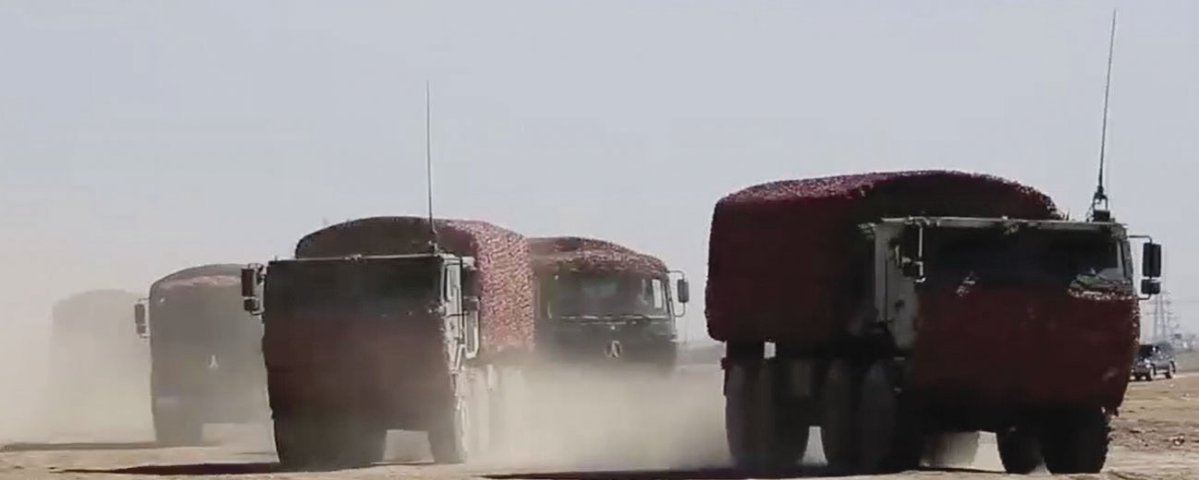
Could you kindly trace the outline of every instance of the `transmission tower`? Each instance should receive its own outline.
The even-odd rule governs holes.
[[[1180,333],[1181,329],[1179,324],[1179,320],[1172,307],[1172,300],[1170,299],[1168,291],[1164,291],[1153,299],[1150,310],[1151,328],[1150,340],[1154,342],[1165,342],[1174,340],[1174,335]]]

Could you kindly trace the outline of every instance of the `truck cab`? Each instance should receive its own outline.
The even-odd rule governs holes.
[[[242,288],[245,309],[263,318],[265,333],[263,343],[270,384],[270,399],[274,420],[277,453],[283,463],[294,465],[363,465],[382,459],[385,432],[390,429],[427,432],[435,459],[442,462],[459,462],[484,430],[484,423],[463,417],[476,410],[465,406],[487,393],[487,373],[478,362],[480,350],[479,303],[476,293],[474,258],[443,253],[278,260],[243,269]]]
[[[941,294],[952,294],[959,299],[975,291],[1005,291],[1012,294],[1068,290],[1080,296],[1136,297],[1130,238],[1123,226],[1112,222],[1085,222],[1062,220],[1028,220],[945,217],[888,218],[862,226],[871,251],[872,315],[866,317],[875,326],[884,327],[894,339],[895,347],[901,351],[911,351],[917,339],[918,321],[924,299]],[[1141,293],[1147,296],[1159,293],[1161,247],[1151,241],[1143,244]]]
[[[672,369],[677,356],[678,333],[676,323],[689,299],[689,287],[685,278],[678,278],[672,293],[668,276],[644,274],[634,271],[566,271],[542,275],[537,279],[537,346],[543,357],[562,362],[604,362],[608,360],[660,365]]]

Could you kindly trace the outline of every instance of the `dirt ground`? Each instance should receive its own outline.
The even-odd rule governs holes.
[[[215,428],[206,433],[215,446],[196,448],[158,448],[129,436],[129,443],[35,444],[11,443],[0,448],[0,480],[44,478],[49,479],[136,478],[175,479],[207,478],[266,479],[363,479],[406,478],[436,480],[495,479],[560,479],[565,480],[652,479],[701,479],[728,480],[746,478],[721,467],[728,459],[723,447],[719,401],[719,376],[701,369],[688,374],[688,379],[654,415],[643,427],[676,431],[674,436],[660,435],[645,445],[630,446],[626,440],[612,438],[606,443],[593,443],[573,452],[574,456],[553,454],[557,460],[490,462],[460,466],[435,466],[417,462],[394,461],[370,468],[325,472],[283,472],[277,467],[267,425]],[[1199,373],[1185,373],[1174,379],[1134,383],[1114,428],[1113,448],[1104,474],[1062,478],[1130,479],[1199,479]],[[899,479],[942,478],[994,478],[1003,476],[993,438],[985,435],[975,464],[954,470],[923,470],[891,476]],[[788,477],[820,477],[821,450],[815,434],[813,444],[804,461],[813,466],[793,472]],[[392,436],[390,449],[415,441],[411,436]],[[643,456],[626,462],[632,450],[642,452]]]

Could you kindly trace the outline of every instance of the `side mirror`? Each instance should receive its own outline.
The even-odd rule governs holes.
[[[260,300],[256,297],[252,296],[243,298],[243,309],[247,312],[255,315],[261,312],[261,305]]]
[[[134,305],[134,310],[135,330],[137,335],[141,337],[146,337],[148,332],[147,323],[147,315],[146,304],[140,301]]]
[[[256,295],[259,273],[259,269],[254,265],[241,268],[241,276],[240,280],[241,286],[241,297],[252,297]]]
[[[917,260],[904,260],[902,267],[902,272],[905,277],[917,279],[917,281],[921,281],[925,276],[924,262]]]
[[[1151,242],[1143,244],[1142,257],[1142,276],[1146,278],[1153,279],[1160,278],[1162,271],[1162,250],[1161,245]]]
[[[690,299],[689,286],[689,282],[684,278],[679,278],[676,283],[676,291],[679,303],[685,304],[688,303]]]
[[[1141,283],[1141,291],[1142,295],[1149,296],[1157,295],[1161,293],[1161,284],[1157,279],[1149,278],[1144,278]]]
[[[480,306],[478,297],[472,296],[463,297],[462,302],[463,310],[468,313],[478,312]]]

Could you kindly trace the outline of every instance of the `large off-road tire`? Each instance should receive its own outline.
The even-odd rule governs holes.
[[[317,436],[318,431],[313,424],[312,419],[299,416],[276,416],[273,421],[274,437],[277,455],[280,462],[285,467],[295,469],[308,467],[317,463],[321,452],[321,444]]]
[[[154,424],[156,441],[159,445],[176,447],[201,445],[203,441],[203,424],[197,420],[184,415],[174,415],[157,412],[154,416]]]
[[[915,417],[904,405],[900,396],[898,379],[893,365],[886,361],[878,361],[868,368],[862,380],[858,404],[859,470],[866,473],[887,473],[908,470],[918,467],[923,452],[921,435],[916,426]]]
[[[792,398],[786,392],[787,386],[784,382],[784,363],[768,362],[766,374],[759,383],[759,393],[763,398],[763,409],[758,418],[763,422],[764,448],[764,468],[775,471],[783,471],[797,467],[807,449],[810,429],[807,423],[804,409],[810,407],[798,399]]]
[[[822,410],[820,428],[822,445],[828,466],[836,472],[853,472],[857,466],[858,440],[857,421],[858,379],[855,369],[847,362],[838,361],[829,366],[820,394]]]
[[[1040,445],[1036,435],[1026,427],[1017,426],[997,433],[996,437],[999,456],[1006,472],[1013,474],[1028,474],[1037,469],[1043,462]]]
[[[325,447],[331,455],[328,466],[339,467],[364,467],[382,461],[384,454],[386,439],[386,429],[377,422],[373,422],[369,419],[355,416],[344,416],[332,420],[330,427],[334,434],[328,438],[332,441],[326,442]]]
[[[292,469],[322,469],[363,467],[381,461],[384,453],[386,429],[380,424],[358,416],[341,414],[325,416],[283,416],[275,418],[274,427],[276,450],[281,464]]]
[[[436,463],[448,464],[465,463],[469,457],[481,455],[490,445],[488,433],[491,425],[488,416],[490,404],[487,386],[482,371],[472,369],[462,373],[456,384],[456,392],[453,405],[445,409],[428,433],[430,449]]]
[[[1050,416],[1040,438],[1041,450],[1047,469],[1054,474],[1066,474],[1097,473],[1101,471],[1105,463],[1110,441],[1110,417],[1101,408],[1092,408],[1063,412]]]
[[[763,447],[761,430],[764,426],[759,418],[765,405],[759,394],[759,385],[764,372],[763,364],[739,364],[730,365],[725,377],[725,429],[727,445],[734,467],[742,469],[755,469],[759,467],[761,454]]]
[[[973,464],[977,455],[981,434],[977,432],[956,432],[930,435],[924,439],[925,460],[930,467],[939,468],[968,466]]]

